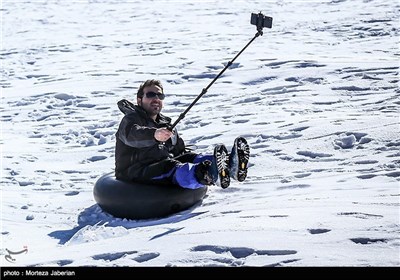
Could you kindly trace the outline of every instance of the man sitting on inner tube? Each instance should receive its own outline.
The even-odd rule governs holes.
[[[194,189],[209,185],[218,184],[224,188],[229,186],[231,177],[241,182],[246,178],[250,151],[249,146],[244,138],[240,137],[236,138],[230,155],[224,145],[217,145],[214,150],[214,155],[204,155],[191,152],[186,150],[184,142],[175,128],[171,132],[168,128],[171,124],[171,119],[160,113],[163,107],[163,101],[165,97],[163,87],[160,81],[151,79],[141,84],[137,93],[137,106],[125,99],[118,102],[118,107],[124,114],[116,134],[115,161],[115,175],[118,180],[133,181],[155,184],[174,184],[185,188]]]

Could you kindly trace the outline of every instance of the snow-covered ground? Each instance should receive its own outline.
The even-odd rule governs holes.
[[[400,266],[400,179],[399,2],[390,0],[274,1],[109,1],[102,0],[75,1],[20,1],[2,0],[2,17],[1,80],[1,266]],[[256,33],[255,26],[250,25],[250,13],[260,11],[273,18],[273,28],[265,30],[210,89],[179,124],[178,129],[188,144],[195,144],[200,152],[211,152],[215,143],[225,143],[229,149],[236,135],[246,136],[251,146],[251,163],[247,180],[243,183],[233,182],[228,189],[211,187],[202,203],[186,211],[162,219],[140,220],[117,219],[102,211],[93,199],[93,185],[100,176],[113,171],[115,134],[122,115],[115,104],[124,97],[135,102],[136,87],[145,79],[156,78],[163,82],[166,94],[164,113],[175,120],[201,91]],[[14,252],[29,249],[26,253],[13,255],[14,262],[7,258],[7,249]]]

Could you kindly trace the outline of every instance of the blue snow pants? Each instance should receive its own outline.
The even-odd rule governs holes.
[[[163,160],[149,165],[142,170],[140,178],[142,182],[147,182],[157,184],[170,184],[172,183],[180,186],[184,188],[192,189],[196,189],[204,186],[198,182],[195,176],[195,166],[204,160],[208,160],[212,161],[213,157],[212,155],[206,155],[191,153],[187,153],[173,158]]]

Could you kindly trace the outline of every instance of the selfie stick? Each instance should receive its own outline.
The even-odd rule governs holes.
[[[175,126],[184,118],[186,114],[197,102],[207,91],[215,82],[232,64],[253,41],[258,37],[263,35],[263,30],[262,32],[263,27],[271,28],[272,22],[272,18],[264,16],[261,12],[257,14],[253,13],[251,19],[251,24],[257,25],[257,32],[255,35],[239,53],[230,61],[227,64],[222,70],[210,83],[206,88],[203,88],[202,92],[197,96],[195,100],[191,103],[185,111],[180,114],[178,118],[168,129],[172,131]]]

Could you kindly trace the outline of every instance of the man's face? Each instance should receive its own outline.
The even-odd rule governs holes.
[[[161,94],[163,93],[161,88],[155,85],[151,85],[153,86],[148,86],[143,89],[144,95],[142,98],[137,98],[137,102],[139,106],[142,106],[149,116],[153,118],[158,115],[161,111],[163,107],[163,102],[164,101],[160,100],[159,96],[155,96],[151,98],[147,97],[147,93],[153,92],[154,93]]]

